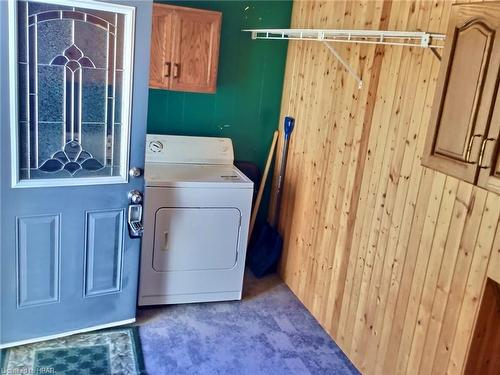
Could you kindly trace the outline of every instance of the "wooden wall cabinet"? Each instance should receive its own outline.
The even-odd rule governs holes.
[[[499,158],[500,100],[498,93],[500,74],[500,3],[484,3],[453,6],[432,111],[423,158],[423,165],[496,192],[500,192],[500,162]]]
[[[153,13],[150,76],[150,87],[180,91],[208,93],[214,93],[216,89],[222,13],[218,12],[160,4],[153,4]]]

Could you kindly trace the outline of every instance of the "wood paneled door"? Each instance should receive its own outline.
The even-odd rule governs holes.
[[[479,174],[485,175],[486,166],[485,151],[492,158],[499,125],[492,123],[494,136],[489,134],[491,116],[498,87],[500,67],[500,41],[498,36],[500,28],[500,4],[477,4],[453,6],[447,36],[447,40],[433,104],[433,109],[423,160],[424,165],[469,182],[476,183]],[[495,184],[487,177],[481,177],[481,181],[489,186]]]
[[[157,88],[168,88],[170,83],[172,54],[172,24],[173,12],[159,11],[157,9],[159,4],[154,4],[154,10],[152,23],[151,46],[150,73],[150,87]]]
[[[218,12],[159,4],[154,4],[153,17],[150,77],[150,87],[180,91],[211,93],[216,91],[221,22],[222,14]]]

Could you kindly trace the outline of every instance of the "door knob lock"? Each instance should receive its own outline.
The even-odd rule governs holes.
[[[141,176],[142,175],[142,171],[141,168],[136,167],[132,167],[129,171],[129,176],[133,178],[136,178]]]
[[[128,193],[128,198],[132,204],[141,204],[143,200],[143,197],[141,192],[137,190],[133,190]]]

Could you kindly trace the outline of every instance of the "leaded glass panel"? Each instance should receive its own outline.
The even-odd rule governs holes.
[[[129,113],[122,113],[123,108],[130,108],[122,102],[129,99],[130,92],[123,94],[124,80],[130,73],[124,63],[125,38],[130,38],[125,29],[125,14],[104,10],[34,1],[17,1],[17,26],[18,44],[17,48],[18,94],[18,156],[19,180],[52,179],[56,178],[103,177],[121,176],[126,158],[123,154],[121,141],[127,133],[128,124],[121,122],[129,117]]]

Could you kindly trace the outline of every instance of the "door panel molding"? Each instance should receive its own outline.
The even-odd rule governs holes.
[[[484,81],[490,58],[493,43],[495,31],[483,22],[479,20],[473,20],[455,29],[452,45],[452,50],[446,78],[445,90],[450,92],[444,98],[441,104],[438,121],[441,124],[437,130],[434,153],[442,155],[462,162],[465,161],[468,141],[476,132],[476,121],[484,85]],[[474,74],[468,78],[476,83],[475,90],[470,90],[470,99],[468,104],[465,100],[463,108],[467,109],[469,103],[470,109],[469,117],[463,120],[467,122],[467,126],[456,127],[456,120],[463,116],[454,115],[457,111],[456,102],[458,97],[465,97],[463,90],[456,90],[456,85],[460,85],[461,81],[456,77],[452,77],[455,72],[459,74],[464,71],[463,64],[475,67]],[[459,48],[459,43],[468,43],[463,39],[471,38],[472,34],[481,35],[483,44],[479,44],[479,39],[472,36],[471,40],[483,54],[477,57],[476,65],[472,63],[472,57],[465,61],[461,58],[455,59],[455,54],[459,51],[464,51],[466,48]],[[445,133],[442,139],[440,132],[441,125],[449,125],[454,125],[458,130],[463,128],[467,130],[467,136],[461,137],[463,142],[458,142],[454,139],[450,140],[449,133]],[[442,148],[440,145],[441,141],[445,143]]]
[[[17,308],[60,302],[60,273],[61,261],[60,246],[61,236],[60,225],[61,219],[60,214],[54,215],[26,216],[17,218],[16,234],[17,281]]]
[[[86,215],[85,236],[86,240],[85,253],[85,289],[84,296],[89,297],[118,292],[120,292],[122,284],[125,225],[125,213],[124,209],[115,209],[117,210],[95,211],[87,211]]]

